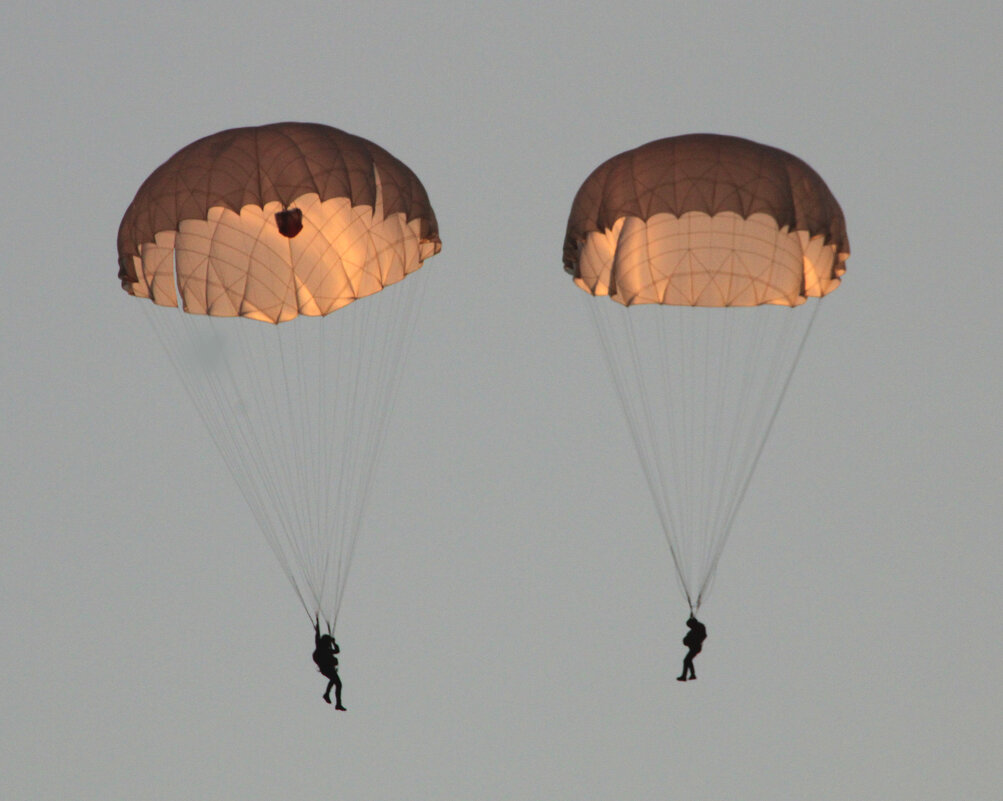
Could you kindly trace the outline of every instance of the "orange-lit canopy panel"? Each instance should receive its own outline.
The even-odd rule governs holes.
[[[177,306],[179,296],[186,312],[219,316],[241,316],[278,323],[304,315],[324,315],[402,279],[441,249],[435,217],[419,179],[403,164],[374,143],[328,126],[304,123],[280,123],[258,127],[227,130],[199,140],[176,153],[144,182],[122,220],[118,237],[120,276],[124,290],[162,305]],[[283,226],[285,210],[297,210],[296,226]]]
[[[658,140],[614,157],[595,169],[579,190],[570,213],[564,249],[564,266],[581,288],[595,295],[608,295],[624,305],[643,303],[698,306],[798,305],[807,297],[822,297],[838,286],[849,250],[844,219],[838,204],[820,177],[804,161],[777,149],[732,136],[696,134]]]

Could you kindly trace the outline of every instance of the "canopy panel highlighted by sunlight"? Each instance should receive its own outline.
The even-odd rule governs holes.
[[[279,123],[223,131],[184,147],[150,175],[127,210],[118,234],[119,278],[128,294],[153,301],[148,315],[264,533],[308,613],[335,622],[423,288],[423,279],[413,274],[441,248],[435,217],[422,183],[403,163],[365,139],[316,123]]]
[[[724,546],[798,360],[821,298],[838,287],[850,252],[843,215],[833,195],[812,168],[789,153],[740,138],[711,134],[693,134],[654,141],[611,158],[592,172],[573,200],[564,246],[564,266],[586,299],[673,558],[681,586],[694,613],[706,596]]]

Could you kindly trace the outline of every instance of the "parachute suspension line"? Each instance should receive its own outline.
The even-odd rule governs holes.
[[[289,547],[295,554],[296,560],[302,567],[307,586],[318,610],[322,599],[322,577],[316,574],[316,567],[308,555],[316,551],[309,543],[317,538],[312,523],[312,494],[306,455],[316,449],[306,443],[306,428],[310,419],[309,396],[304,393],[301,330],[310,320],[298,318],[283,324],[272,326],[273,331],[262,330],[261,337],[273,335],[278,351],[284,393],[279,395],[274,378],[271,387],[275,404],[272,408],[280,409],[278,424],[278,439],[274,453],[281,453],[281,469],[285,474],[294,476],[286,508],[290,509],[290,517],[288,521]],[[288,331],[295,339],[292,356],[287,355],[282,336]],[[293,399],[292,385],[295,380],[302,400],[298,405]],[[291,365],[293,373],[292,380],[289,373]],[[301,538],[294,535],[301,531]]]
[[[249,440],[244,426],[225,426],[228,416],[238,409],[239,399],[233,396],[228,398],[215,368],[220,366],[211,360],[220,354],[219,334],[208,317],[188,314],[180,309],[152,309],[144,303],[141,307],[213,442],[221,454],[225,465],[269,543],[306,613],[310,616],[310,610],[284,554],[278,544],[278,538],[259,491],[244,460],[240,458],[240,439],[245,448],[252,448],[253,438]],[[221,362],[229,376],[231,389],[237,386],[228,361],[224,357]],[[210,353],[204,352],[208,344]]]
[[[327,492],[321,467],[322,437],[328,437],[324,409],[320,404],[323,382],[315,391],[312,379],[325,371],[326,365],[316,356],[324,325],[324,319],[306,317],[293,330],[295,337],[294,351],[296,359],[296,391],[302,400],[299,405],[302,413],[296,418],[299,422],[299,440],[292,460],[300,469],[303,492],[302,499],[305,513],[304,528],[304,565],[308,570],[316,597],[316,614],[322,609],[327,574],[324,562],[316,558],[316,554],[325,552],[326,530],[320,515],[322,506],[321,500]],[[316,343],[308,340],[308,333],[313,333]]]
[[[373,456],[373,432],[377,421],[370,418],[370,425],[361,427],[357,436],[351,437],[351,446],[345,452],[349,459],[344,465],[344,475],[350,478],[343,501],[344,516],[337,571],[338,583],[336,599],[342,597],[341,588],[346,583],[362,521],[362,504],[364,478],[369,471],[367,463]],[[380,387],[379,375],[382,371],[381,358],[384,354],[378,348],[378,341],[374,336],[368,371],[363,370],[362,359],[356,358],[353,363],[354,371],[350,404],[347,408],[349,420],[360,419],[362,409],[378,410],[379,399],[371,396],[371,387]],[[386,297],[361,299],[356,303],[367,303],[366,307],[359,306],[359,312],[367,312],[373,316],[372,333],[386,337],[388,333],[382,315],[391,300],[389,293]],[[355,335],[352,342],[361,340],[364,336],[361,314],[355,317]],[[353,507],[347,503],[347,497],[353,497],[358,499]]]
[[[643,310],[638,308],[637,313],[648,313],[658,325],[655,337],[660,369],[648,369],[647,376],[657,384],[650,393],[642,384],[638,391],[656,400],[660,398],[670,399],[669,404],[676,408],[685,408],[683,385],[676,377],[681,368],[674,366],[669,354],[683,351],[679,344],[671,346],[673,331],[670,318],[649,307]],[[671,509],[677,510],[679,516],[685,513],[684,495],[680,494],[673,472],[678,472],[678,465],[683,464],[680,449],[685,444],[673,430],[667,440],[669,471],[660,470],[658,484],[662,489],[661,496],[671,492],[672,488],[678,489],[665,503]],[[651,450],[662,457],[666,457],[656,445],[656,427],[672,425],[672,418],[662,413],[660,422],[653,423],[648,440]],[[685,530],[685,523],[679,519],[676,512],[670,515],[671,531],[664,532],[666,537],[675,534],[677,551],[685,542],[679,538],[680,532]],[[691,595],[688,577],[680,576],[680,582],[684,587],[688,599]],[[632,327],[628,336],[635,344],[640,339]],[[685,564],[686,557],[682,556],[681,564]],[[675,326],[680,337],[682,332]]]
[[[713,457],[714,433],[708,426],[712,397],[722,397],[710,384],[713,347],[709,347],[712,318],[704,309],[654,305],[650,309],[651,319],[657,323],[656,335],[651,338],[664,363],[660,370],[649,370],[647,374],[654,387],[645,388],[645,393],[661,404],[660,425],[667,433],[653,432],[648,446],[656,452],[666,448],[675,474],[662,481],[662,491],[673,496],[673,503],[685,512],[685,520],[673,535],[678,550],[689,603],[692,611],[695,586],[700,580],[703,551],[710,546],[706,529],[707,509],[713,497],[709,490],[713,475],[721,472]]]
[[[323,530],[320,499],[325,491],[320,459],[321,446],[316,438],[323,435],[323,408],[320,403],[323,391],[323,382],[314,387],[313,379],[324,372],[324,360],[319,360],[311,365],[304,359],[307,352],[319,352],[319,348],[311,348],[306,339],[311,330],[314,334],[322,328],[321,320],[307,319],[294,328],[295,342],[297,393],[304,401],[305,413],[299,416],[300,445],[299,450],[300,458],[295,460],[302,468],[306,502],[306,538],[312,542],[309,553],[317,553],[317,547],[322,541]],[[323,597],[326,572],[323,565],[318,566],[311,558],[307,564],[313,569],[313,583],[319,588],[318,599]]]
[[[796,367],[817,310],[768,306],[745,308],[697,308],[642,304],[626,308],[613,302],[582,295],[594,322],[605,364],[610,373],[672,557],[678,583],[694,614],[707,597],[722,553]]]
[[[403,286],[390,286],[375,297],[362,299],[321,320],[305,317],[276,325],[251,320],[217,319],[173,309],[153,309],[142,306],[222,458],[310,620],[320,612],[331,626],[336,622],[365,509],[375,481],[376,469],[401,381],[406,356],[418,319],[426,278],[409,276]]]
[[[680,467],[686,478],[686,497],[693,499],[685,505],[689,512],[683,538],[687,553],[686,563],[691,570],[699,566],[698,557],[706,538],[703,531],[705,524],[702,514],[706,501],[702,493],[704,485],[703,476],[706,469],[708,433],[704,422],[707,403],[706,388],[710,349],[706,345],[710,320],[695,319],[695,328],[686,339],[685,358],[681,382],[694,400],[684,404],[685,421],[684,432],[687,444],[685,461]],[[699,573],[693,573],[687,577],[691,586],[699,581]],[[663,309],[664,312],[682,311],[684,314],[694,309]]]
[[[310,620],[321,614],[332,629],[337,619],[357,541],[403,374],[403,366],[417,324],[427,280],[423,273],[352,303],[323,318],[303,316],[280,324],[188,313],[178,308],[153,308],[153,304],[140,304],[255,520]],[[378,247],[370,241],[370,253],[377,253]]]
[[[289,328],[247,320],[232,321],[242,327],[234,338],[240,350],[239,358],[226,359],[228,372],[231,364],[242,368],[242,375],[231,375],[238,398],[232,425],[239,431],[249,430],[241,461],[247,468],[249,485],[269,499],[264,511],[270,523],[262,529],[268,542],[302,599],[310,594],[316,608],[316,594],[303,567],[306,560],[303,544],[297,536],[295,492],[298,483],[288,479],[294,469],[295,452],[286,429],[290,415],[289,401],[283,404],[277,387],[278,371],[285,367],[281,351],[281,341]],[[298,579],[294,564],[305,579]],[[303,601],[309,615],[311,606]]]
[[[319,584],[317,614],[321,613],[327,589],[331,557],[331,543],[336,535],[331,521],[333,474],[333,451],[338,430],[337,423],[336,393],[329,392],[330,386],[329,374],[337,378],[340,374],[338,369],[329,365],[328,342],[334,321],[326,317],[314,321],[314,340],[311,352],[318,355],[312,367],[316,386],[311,394],[306,382],[309,365],[303,366],[304,395],[315,397],[315,408],[309,416],[315,424],[313,447],[308,448],[312,458],[310,473],[313,479],[312,497],[317,499],[314,505],[315,511],[314,535],[315,543],[312,553],[322,555],[314,565]],[[329,627],[330,622],[325,611],[325,621]],[[339,349],[335,348],[334,356],[338,355]]]
[[[732,529],[735,518],[749,487],[759,461],[804,350],[805,345],[821,306],[821,297],[815,302],[802,335],[796,340],[796,348],[792,359],[781,359],[782,352],[774,359],[770,372],[770,378],[778,377],[777,372],[781,373],[783,379],[767,423],[759,438],[737,494],[729,505],[715,554],[698,592],[696,604],[697,610],[708,592],[716,573],[721,554]],[[789,314],[788,325],[784,327],[781,341],[789,341],[792,337],[785,336],[792,325],[790,321],[797,312],[797,308],[778,310],[782,313]],[[768,402],[764,398],[763,405]]]
[[[671,399],[669,406],[663,401],[663,424],[669,432],[660,438],[654,433],[649,446],[655,450],[666,443],[669,449],[673,472],[662,484],[664,493],[674,493],[674,501],[684,513],[684,521],[674,534],[677,547],[682,554],[681,565],[688,603],[692,609],[695,589],[692,572],[695,527],[692,478],[693,474],[694,426],[691,417],[692,407],[695,337],[689,333],[683,319],[693,310],[672,307],[652,306],[651,310],[663,333],[654,339],[655,345],[663,354],[665,365],[661,372],[652,376],[656,386],[653,397]],[[674,414],[670,413],[673,408],[679,410]]]
[[[756,415],[751,412],[758,389],[755,378],[760,374],[759,360],[763,352],[764,327],[763,310],[739,308],[735,309],[711,309],[705,313],[716,315],[717,321],[723,321],[725,335],[717,337],[719,341],[708,341],[707,348],[718,353],[724,366],[720,372],[721,382],[717,387],[717,393],[723,402],[731,405],[727,418],[732,424],[730,428],[723,426],[716,438],[719,446],[727,445],[727,453],[718,463],[721,478],[718,492],[708,502],[708,514],[704,521],[702,560],[699,569],[702,584],[716,555],[723,546],[718,518],[735,493],[735,482],[742,480],[741,454],[755,426]],[[732,338],[735,327],[727,323],[739,314],[752,317],[753,326],[739,327],[738,336],[745,338],[735,349]],[[728,381],[729,367],[734,368],[733,358],[742,368],[738,382]],[[698,592],[697,609],[702,601]]]
[[[608,371],[613,381],[635,450],[640,459],[643,472],[674,564],[677,583],[688,602],[692,605],[689,589],[685,581],[678,551],[670,533],[678,527],[670,509],[658,488],[667,484],[662,480],[658,461],[649,459],[643,444],[640,428],[640,420],[631,402],[631,398],[643,396],[643,386],[632,388],[617,358],[612,338],[614,322],[618,315],[622,315],[622,325],[629,329],[631,325],[628,309],[621,307],[601,309],[600,304],[605,302],[612,305],[614,301],[583,294],[583,301],[590,312]],[[639,360],[634,346],[633,358],[636,364]],[[621,337],[633,343],[633,336]]]
[[[731,364],[734,347],[733,339],[735,327],[735,315],[726,313],[722,317],[723,330],[720,345],[713,349],[718,355],[716,375],[712,385],[717,388],[714,399],[716,408],[712,431],[716,432],[725,431],[728,409],[726,393],[723,389],[726,385],[727,366]],[[712,521],[716,516],[713,500],[722,498],[726,474],[726,469],[713,470],[714,476],[708,491],[706,510],[704,521]],[[704,546],[701,564],[706,565],[711,563],[715,547],[715,538],[711,536],[712,530],[704,540]],[[708,460],[708,466],[724,464],[728,465],[727,460],[723,461],[720,452],[715,452]],[[699,599],[695,608],[691,610],[695,616],[699,608]],[[734,433],[727,437],[730,442],[734,440]],[[721,442],[718,438],[716,447],[721,448]]]
[[[719,348],[703,348],[703,363],[701,371],[702,384],[700,392],[703,402],[699,404],[701,415],[701,423],[697,430],[700,436],[699,479],[698,497],[701,502],[701,508],[696,520],[704,522],[709,520],[714,497],[709,490],[714,462],[713,455],[714,430],[709,427],[709,410],[722,393],[715,391],[710,379],[713,361],[720,363],[723,358]],[[706,564],[709,537],[699,535],[698,529],[698,536],[694,536],[694,544],[700,551],[700,565]],[[712,321],[709,315],[704,315],[704,329],[701,341],[710,342],[712,338]],[[712,359],[713,353],[717,353],[717,359]],[[698,548],[702,542],[703,548]]]
[[[354,429],[349,422],[357,418],[358,396],[362,378],[361,369],[360,338],[361,316],[368,314],[375,316],[378,310],[369,307],[373,299],[361,298],[331,316],[328,337],[336,352],[334,378],[342,392],[334,393],[329,419],[333,429],[328,440],[328,459],[332,473],[328,492],[331,499],[333,514],[326,524],[332,529],[326,554],[326,575],[333,576],[335,599],[329,610],[325,608],[325,619],[333,625],[336,620],[339,604],[339,588],[347,572],[344,555],[346,542],[352,537],[350,499],[358,465],[354,449],[365,433],[357,425]],[[376,333],[379,324],[373,322],[372,331]]]
[[[335,623],[340,605],[341,587],[345,582],[350,565],[349,546],[358,534],[355,516],[359,502],[353,507],[349,500],[358,499],[357,480],[363,467],[361,454],[369,453],[365,443],[369,435],[361,409],[365,408],[368,389],[363,383],[366,377],[361,356],[365,316],[371,317],[369,330],[374,337],[380,329],[378,308],[372,303],[385,304],[388,298],[374,298],[361,298],[335,313],[331,320],[336,327],[332,332],[338,353],[336,379],[343,392],[332,411],[335,435],[330,440],[332,465],[336,451],[339,457],[338,468],[334,480],[334,505],[337,521],[331,524],[334,534],[330,539],[325,561],[328,566],[327,575],[334,578],[334,601],[330,608],[330,623]],[[370,357],[370,368],[374,360]],[[333,571],[330,566],[333,557]]]
[[[687,502],[691,495],[691,423],[689,417],[692,404],[687,402],[687,379],[690,373],[691,345],[680,322],[682,310],[653,305],[637,308],[638,313],[647,315],[646,322],[655,324],[655,331],[643,329],[639,333],[632,327],[628,336],[636,344],[648,339],[660,355],[660,370],[653,364],[639,380],[639,391],[653,402],[660,403],[660,419],[652,428],[646,441],[648,450],[659,457],[668,459],[669,470],[662,470],[658,483],[666,503],[678,510],[672,530],[664,533],[671,541],[677,555],[674,561],[688,603],[692,605],[693,583],[689,568],[692,560],[692,546],[688,534],[692,529],[692,504]],[[658,428],[667,429],[667,435],[659,435]],[[638,315],[634,323],[641,323],[643,319]],[[672,409],[680,410],[674,415],[667,412]]]
[[[642,360],[637,347],[636,337],[633,333],[633,320],[630,309],[623,307],[622,312],[625,323],[631,333],[627,338],[630,360],[634,375],[638,377],[638,390],[635,395],[641,406],[631,412],[634,419],[643,424],[643,430],[638,433],[646,435],[647,440],[641,438],[641,442],[650,441],[656,429],[656,423],[649,401],[649,394],[644,391],[642,368]],[[666,486],[666,472],[663,467],[660,454],[654,450],[647,459],[655,476],[655,481],[658,486]],[[670,531],[676,530],[677,524],[672,511],[672,505],[664,502],[660,494],[656,504],[663,508],[665,518],[668,522]],[[614,314],[621,310],[613,308]],[[648,453],[641,456],[643,461]],[[630,393],[625,393],[626,397],[630,398]],[[625,381],[624,386],[628,386],[629,382]]]
[[[647,382],[655,382],[653,387],[645,386],[644,376],[638,373],[639,393],[644,397],[662,401],[660,420],[653,423],[647,439],[648,449],[659,458],[659,465],[667,457],[669,470],[662,468],[659,472],[657,486],[666,506],[677,511],[670,516],[672,527],[663,533],[675,550],[674,560],[678,582],[683,589],[688,602],[692,599],[692,584],[686,567],[689,557],[686,552],[686,519],[685,486],[678,477],[679,467],[685,464],[686,439],[673,427],[676,418],[664,413],[665,407],[686,410],[684,383],[680,378],[685,377],[685,361],[673,360],[672,354],[685,354],[682,330],[671,316],[661,313],[664,309],[652,307],[637,307],[635,314],[645,314],[658,325],[652,338],[658,357],[658,363],[647,370]],[[627,336],[635,345],[645,337],[637,332],[633,324]],[[669,437],[659,438],[657,429],[666,426],[670,428]],[[657,446],[662,441],[667,447],[667,455]],[[682,424],[685,433],[686,422],[684,417]],[[639,315],[635,321],[642,321]]]
[[[720,488],[708,504],[709,515],[704,519],[703,548],[699,571],[703,593],[698,593],[697,609],[702,602],[715,561],[723,549],[725,536],[719,519],[737,495],[738,488],[749,470],[747,454],[761,427],[760,421],[766,418],[755,401],[769,396],[771,384],[768,376],[764,382],[761,364],[765,354],[773,353],[772,344],[765,335],[770,313],[776,318],[776,310],[755,307],[750,309],[711,310],[723,324],[723,335],[708,344],[731,369],[723,372],[735,374],[739,380],[734,383],[733,392],[729,393],[730,380],[722,373],[722,382],[716,389],[723,399],[726,395],[731,405],[727,418],[733,423],[731,428],[726,427],[715,437],[720,447],[727,445],[727,453],[722,460],[720,454],[716,455],[722,477]],[[737,336],[734,328],[727,323],[739,316],[752,325],[739,326]]]
[[[409,275],[403,285],[391,286],[380,294],[388,295],[379,306],[387,321],[380,326],[389,330],[383,341],[382,353],[378,359],[378,376],[373,386],[376,393],[380,393],[381,397],[369,400],[379,409],[378,419],[374,421],[368,449],[369,457],[356,514],[355,530],[359,529],[367,507],[389,426],[397,400],[407,358],[416,328],[427,284],[427,275]],[[331,625],[336,624],[347,582],[347,571],[339,581]],[[356,537],[352,537],[348,547],[346,563],[350,564],[354,556]]]
[[[659,515],[663,522],[663,533],[669,546],[677,572],[679,582],[688,601],[692,595],[689,577],[679,569],[680,563],[685,565],[686,555],[681,546],[685,546],[685,540],[679,539],[680,524],[672,510],[679,507],[685,515],[686,507],[666,497],[664,489],[671,485],[671,475],[663,465],[663,455],[658,447],[644,448],[644,442],[652,443],[656,441],[658,426],[665,423],[656,419],[652,411],[652,400],[665,396],[647,391],[645,375],[651,376],[650,365],[647,371],[638,348],[638,337],[634,327],[634,318],[648,310],[641,307],[631,309],[624,306],[621,310],[613,309],[614,313],[621,311],[628,330],[626,340],[629,346],[632,368],[637,384],[636,396],[639,400],[641,414],[637,418],[645,423],[645,436],[634,440],[656,506],[665,510]],[[681,525],[685,531],[686,522],[684,518]],[[662,492],[657,491],[657,487],[663,488]]]
[[[293,386],[300,368],[298,347],[291,347],[292,354],[286,352],[283,334],[291,334],[293,339],[298,339],[299,331],[308,320],[296,319],[280,325],[263,327],[261,338],[269,337],[275,340],[279,355],[278,361],[282,382],[281,387],[273,387],[279,398],[279,419],[280,431],[279,442],[282,454],[282,469],[294,477],[289,496],[290,519],[289,527],[292,532],[302,532],[302,547],[299,551],[305,555],[311,552],[309,545],[312,534],[309,523],[311,505],[305,455],[307,451],[301,432],[302,427],[309,416],[309,408],[299,411],[295,402]],[[306,582],[313,595],[317,596],[317,582],[312,570],[312,562],[307,558],[304,563]]]
[[[342,529],[334,522],[334,516],[343,510],[339,498],[342,470],[336,470],[334,454],[343,450],[344,425],[340,424],[343,413],[340,394],[333,391],[333,386],[341,385],[345,372],[342,362],[351,347],[344,340],[352,338],[342,336],[341,331],[347,323],[336,315],[343,313],[351,313],[351,309],[342,309],[318,321],[317,346],[319,357],[316,365],[319,395],[317,418],[319,422],[317,449],[322,469],[319,473],[321,505],[319,538],[326,542],[320,561],[323,580],[322,599],[327,590],[327,582],[331,572],[332,551]],[[330,625],[330,615],[324,609],[325,622]],[[318,613],[324,604],[318,602]]]
[[[726,371],[722,371],[722,383],[715,388],[722,399],[727,396],[732,406],[728,415],[734,426],[718,433],[715,438],[719,445],[727,444],[727,454],[718,465],[722,476],[721,489],[707,502],[708,514],[703,520],[704,531],[700,533],[704,545],[699,566],[701,588],[705,588],[709,572],[724,544],[719,520],[724,510],[737,493],[737,487],[745,474],[743,455],[755,436],[757,423],[761,416],[755,409],[754,401],[771,384],[759,384],[756,379],[762,377],[761,358],[771,349],[764,336],[765,316],[770,310],[740,308],[710,310],[716,320],[724,323],[724,337],[715,332],[716,338],[707,341],[708,351],[713,350],[724,360],[736,356],[737,365],[727,362],[739,379],[731,388]],[[732,330],[726,323],[740,313],[753,324],[741,329],[744,339],[737,351],[732,347],[731,335]],[[697,609],[703,599],[698,592]],[[733,370],[737,366],[742,366],[740,371]]]
[[[690,401],[683,404],[683,426],[684,460],[677,468],[684,478],[684,497],[690,499],[685,505],[687,515],[681,535],[686,551],[685,564],[689,570],[693,568],[698,530],[697,511],[699,504],[693,479],[694,474],[699,472],[699,466],[694,464],[699,432],[694,417],[702,403]],[[698,390],[699,378],[697,350],[698,337],[691,332],[685,338],[681,351],[683,359],[682,366],[678,380],[690,398],[699,398]],[[688,572],[687,579],[688,586],[692,584],[692,576]],[[671,313],[675,311],[685,311],[671,308],[662,310]],[[680,325],[680,332],[685,330]]]
[[[206,370],[205,379],[209,385],[219,386],[225,376],[232,396],[230,400],[219,405],[217,411],[223,432],[228,434],[241,484],[246,488],[245,497],[252,496],[265,521],[260,527],[268,543],[309,615],[311,611],[305,595],[312,594],[310,584],[302,585],[293,566],[302,566],[304,559],[302,546],[295,535],[295,523],[290,513],[289,491],[280,480],[288,474],[294,458],[282,427],[286,415],[276,390],[276,370],[283,365],[273,357],[285,330],[275,325],[248,320],[233,320],[227,330],[236,335],[224,341],[224,348],[236,348],[237,353],[220,353],[222,370]],[[225,321],[203,318],[206,324],[219,329]]]
[[[317,418],[320,428],[317,435],[321,437],[315,449],[317,456],[317,479],[319,483],[322,500],[319,505],[319,526],[318,537],[331,536],[331,490],[333,479],[333,460],[331,456],[336,429],[332,421],[335,413],[335,398],[329,397],[328,390],[329,382],[324,379],[330,370],[327,344],[328,340],[326,321],[318,321],[316,328],[316,348],[318,359],[315,370],[317,393]],[[326,581],[329,569],[331,548],[327,546],[324,550],[322,571]],[[335,349],[334,359],[339,351]]]

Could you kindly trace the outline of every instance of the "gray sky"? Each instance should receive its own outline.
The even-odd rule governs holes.
[[[2,557],[0,561],[0,797],[14,799],[585,799],[992,799],[1002,782],[1001,597],[1003,326],[999,296],[1003,14],[994,3],[549,3],[317,4],[203,1],[196,3],[16,3],[2,11],[2,273],[7,301],[0,323]],[[424,182],[439,219],[444,251],[426,264],[430,285],[340,621],[347,715],[323,705],[302,612],[135,301],[118,289],[115,240],[119,219],[145,175],[184,144],[222,128],[288,119],[323,122],[376,141],[408,164]],[[710,631],[697,683],[677,684],[686,608],[589,322],[560,264],[564,226],[575,189],[601,160],[654,138],[696,131],[736,134],[784,148],[809,162],[826,180],[845,210],[853,250],[843,286],[825,303],[722,561],[704,616]]]

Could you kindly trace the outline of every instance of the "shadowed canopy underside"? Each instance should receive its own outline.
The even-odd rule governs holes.
[[[122,220],[118,235],[119,277],[126,292],[165,306],[177,306],[179,297],[186,312],[216,316],[240,316],[277,323],[302,315],[324,315],[402,279],[441,249],[435,217],[423,186],[408,167],[372,142],[324,125],[290,122],[221,131],[186,146],[153,172],[140,188]]]
[[[571,208],[564,247],[564,265],[578,286],[594,295],[607,295],[625,305],[648,303],[696,306],[798,305],[808,297],[821,297],[838,286],[849,250],[844,219],[838,203],[814,169],[786,152],[741,138],[711,134],[693,134],[658,140],[616,156],[599,166],[582,185]]]

